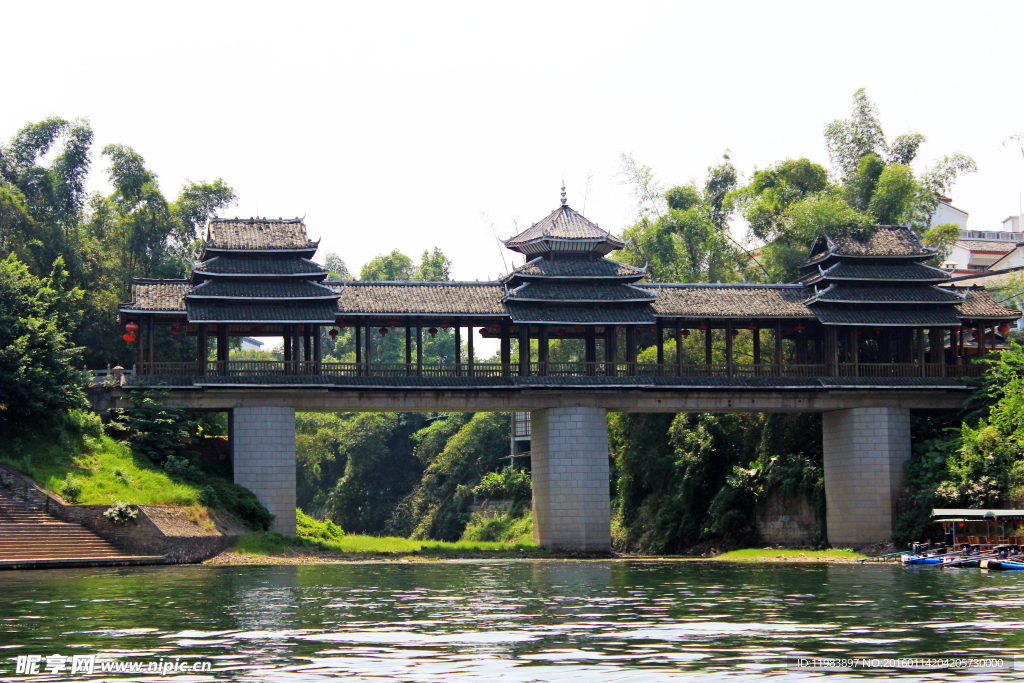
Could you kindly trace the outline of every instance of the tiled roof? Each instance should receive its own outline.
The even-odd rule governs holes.
[[[957,306],[958,315],[964,318],[995,318],[1008,320],[1021,318],[1021,312],[1014,309],[1006,308],[996,301],[987,290],[976,288],[966,288],[961,290],[966,295],[964,303]]]
[[[753,318],[814,318],[814,313],[805,305],[814,295],[813,289],[805,287],[782,286],[718,285],[673,285],[643,286],[652,291],[658,291],[658,298],[652,305],[657,315],[669,317],[704,318],[748,317]]]
[[[1016,247],[1018,243],[1012,242],[977,240],[959,240],[956,245],[971,251],[1005,253],[1013,251]]]
[[[546,217],[504,243],[508,248],[525,253],[537,253],[551,250],[608,253],[626,246],[622,240],[603,229],[566,205],[559,207]]]
[[[463,283],[441,282],[413,283],[365,281],[361,282],[329,283],[330,287],[340,290],[339,309],[342,314],[396,314],[505,315],[505,309],[502,303],[505,293],[504,287],[499,283]]]
[[[860,263],[840,262],[824,270],[824,275],[818,268],[800,280],[808,285],[823,280],[876,280],[930,282],[941,282],[949,279],[948,273],[927,265],[913,262],[907,263],[864,264]]]
[[[805,266],[820,262],[831,256],[891,258],[927,258],[935,255],[935,250],[924,245],[919,238],[908,226],[877,226],[874,231],[868,238],[862,239],[849,236],[820,236],[812,247],[812,254],[804,262]]]
[[[188,280],[148,280],[140,279],[132,281],[131,288],[132,302],[120,308],[144,311],[185,311],[184,295],[189,285]]]
[[[833,285],[818,293],[817,302],[854,302],[877,303],[885,302],[902,303],[961,303],[964,299],[950,291],[933,286],[887,286],[867,287],[837,286]]]
[[[209,300],[193,300],[187,302],[188,318],[190,322],[287,322],[291,323],[304,322],[334,323],[337,309],[334,301],[303,301],[284,304],[266,304]]]
[[[530,300],[551,301],[650,301],[654,299],[654,293],[645,289],[627,284],[570,284],[539,282],[529,282],[509,291],[509,300],[524,301]]]
[[[980,286],[990,290],[995,290],[1007,287],[1014,284],[1014,277],[1020,277],[1020,269],[1010,269],[998,271],[986,271],[975,275],[957,276],[952,278],[949,283],[950,286],[961,287]]]
[[[512,276],[558,278],[593,278],[598,277],[638,279],[644,276],[646,270],[604,258],[592,261],[583,259],[561,259],[553,260],[538,257],[513,270]]]
[[[938,307],[927,310],[898,310],[890,308],[846,310],[816,307],[815,312],[820,322],[826,325],[902,326],[920,327],[939,326],[958,326],[960,322],[954,307]]]
[[[211,219],[209,225],[209,237],[205,246],[211,249],[266,250],[285,249],[315,249],[318,244],[309,240],[304,223],[301,219],[277,219],[252,218],[248,219]]]
[[[190,300],[197,297],[266,299],[267,298],[284,299],[337,298],[338,294],[334,289],[306,280],[297,279],[277,280],[243,279],[230,278],[232,279],[216,279],[208,280],[192,288],[186,297]]]
[[[264,275],[316,275],[321,274],[326,278],[326,272],[317,264],[307,259],[294,255],[278,256],[266,255],[256,256],[233,254],[224,254],[209,259],[196,265],[194,271],[201,274],[222,275],[243,275],[247,274]]]
[[[555,306],[522,302],[507,301],[506,306],[513,321],[526,323],[541,322],[579,324],[653,324],[655,320],[650,304],[637,304],[629,306],[613,305],[597,307],[591,306]]]

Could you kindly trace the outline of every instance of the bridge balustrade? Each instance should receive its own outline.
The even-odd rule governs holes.
[[[965,377],[980,376],[985,368],[981,365],[947,365],[940,363],[838,363],[831,373],[825,364],[697,364],[605,362],[530,362],[529,376],[570,377],[602,376],[611,377],[630,377],[635,376],[674,377],[809,378],[833,376],[866,378]],[[315,361],[187,361],[183,362],[143,362],[137,366],[137,374],[144,376],[221,376],[241,378],[303,376],[349,377],[366,376],[393,378],[414,376],[433,377],[468,377],[487,378],[520,376],[520,367],[518,363],[370,363],[358,363]]]

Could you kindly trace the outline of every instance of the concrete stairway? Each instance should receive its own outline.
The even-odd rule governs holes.
[[[109,542],[79,524],[62,522],[42,512],[28,508],[4,489],[0,488],[0,569],[39,568],[49,566],[82,566],[146,564],[162,561],[161,557],[135,556],[128,555]]]

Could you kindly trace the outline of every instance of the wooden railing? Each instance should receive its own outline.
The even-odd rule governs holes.
[[[827,377],[887,378],[938,377],[979,377],[985,369],[980,365],[958,365],[898,363],[840,363],[831,369],[823,364],[669,364],[606,362],[577,363],[569,362],[530,362],[529,376],[573,377],[594,376],[625,377],[631,376],[768,378],[779,377],[802,378]],[[520,376],[520,364],[482,363],[411,363],[354,363],[298,361],[209,361],[205,363],[195,362],[143,362],[136,367],[139,375],[184,376],[224,376],[241,378],[306,375],[347,377],[364,376],[389,377],[472,377],[489,378],[507,376]]]

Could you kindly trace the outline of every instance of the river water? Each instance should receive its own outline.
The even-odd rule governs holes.
[[[166,676],[122,676],[136,680],[320,681],[340,677],[354,681],[627,681],[806,680],[824,675],[799,667],[799,658],[1010,657],[1024,645],[1024,574],[885,565],[758,565],[684,561],[619,561],[464,561],[283,566],[200,566],[0,572],[0,680],[98,680],[68,672],[27,676],[15,674],[17,655],[98,655],[101,661],[211,662],[211,673],[173,673]],[[868,669],[824,674],[830,680],[903,677],[914,680],[999,680],[1013,674],[920,669]]]

